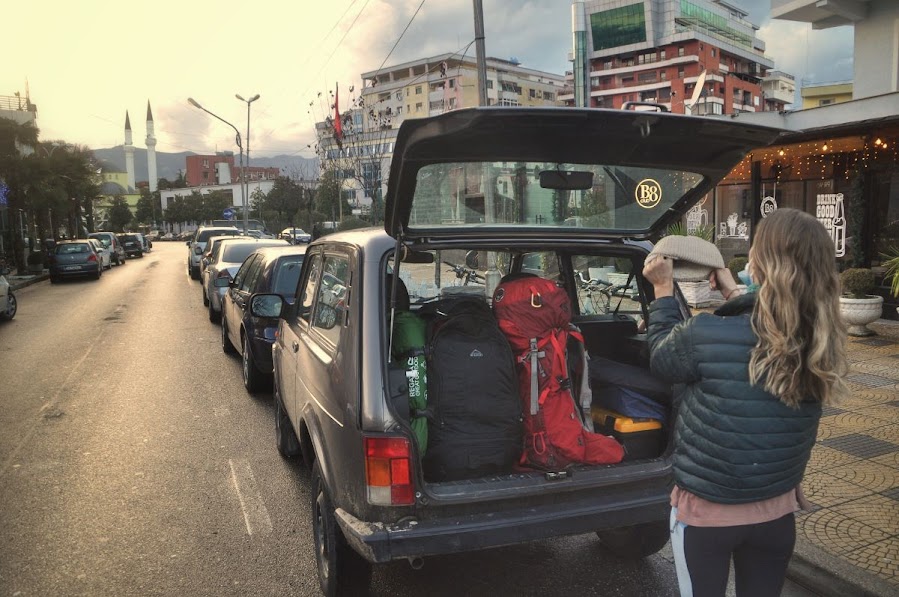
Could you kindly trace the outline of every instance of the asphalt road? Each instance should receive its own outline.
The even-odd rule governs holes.
[[[281,459],[275,449],[271,396],[246,394],[241,383],[239,361],[221,353],[218,327],[208,321],[198,285],[186,276],[186,246],[159,242],[148,255],[106,272],[99,281],[43,282],[17,291],[19,310],[15,320],[0,326],[0,595],[318,595],[310,522],[309,472]],[[401,561],[375,568],[371,596],[583,595],[677,596],[677,583],[669,549],[638,563],[622,562],[604,552],[593,534],[487,551],[428,559],[420,571]],[[790,584],[783,595],[812,595]]]

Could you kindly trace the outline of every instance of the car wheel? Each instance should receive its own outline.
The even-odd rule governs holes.
[[[663,548],[670,538],[670,533],[667,520],[647,523],[626,527],[596,531],[603,546],[614,555],[623,559],[636,560],[644,558],[656,553]]]
[[[98,280],[101,278],[102,272],[102,268],[98,268],[98,271],[93,275],[94,280]]]
[[[209,301],[208,296],[206,292],[205,285],[202,285],[202,290],[201,288],[203,303],[203,305],[208,307],[209,305]]]
[[[245,334],[242,340],[242,361],[243,379],[246,390],[251,393],[259,392],[268,387],[268,376],[257,368],[253,356],[249,339]]]
[[[312,518],[314,545],[320,587],[325,597],[334,597],[341,595],[360,594],[370,585],[372,565],[349,547],[337,523],[331,501],[323,482],[318,461],[313,466],[312,481]]]
[[[236,350],[229,338],[226,319],[222,315],[221,320],[221,346],[224,353],[230,355],[235,354]]]
[[[191,279],[195,280],[199,280],[200,278],[199,272],[198,269],[196,269],[190,266],[188,266],[188,272]]]
[[[208,306],[208,313],[209,321],[213,323],[218,323],[220,320],[220,313],[216,312],[210,299]]]
[[[8,291],[6,308],[4,313],[0,314],[1,315],[0,319],[12,320],[15,316],[17,311],[17,301],[15,296],[12,291]]]
[[[52,276],[50,276],[50,280],[51,284],[56,284],[59,282],[59,278]]]
[[[276,394],[274,397],[275,409],[275,421],[276,443],[279,454],[286,459],[291,459],[300,454],[300,444],[288,416],[283,407],[280,397]]]

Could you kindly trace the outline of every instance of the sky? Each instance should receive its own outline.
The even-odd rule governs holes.
[[[247,105],[234,97],[261,95],[251,106],[251,156],[296,155],[310,158],[315,119],[321,120],[327,106],[316,98],[340,85],[341,109],[349,104],[349,86],[361,87],[360,73],[408,60],[464,50],[474,38],[472,0],[310,0],[237,2],[232,0],[209,2],[154,0],[150,2],[32,0],[4,5],[4,58],[0,71],[0,95],[25,94],[27,84],[31,99],[38,108],[38,125],[43,140],[61,140],[98,149],[123,144],[125,111],[129,110],[135,146],[144,147],[147,100],[152,104],[158,152],[236,150],[232,128],[188,104],[189,97],[246,133]],[[524,66],[561,74],[570,69],[571,27],[570,0],[483,0],[487,56],[502,58],[516,57]],[[770,0],[730,0],[748,11],[778,69],[794,75],[797,82],[818,83],[852,80],[852,27],[813,31],[808,24],[769,20]]]

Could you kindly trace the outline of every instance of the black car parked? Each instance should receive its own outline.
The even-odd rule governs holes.
[[[300,272],[306,250],[306,245],[271,247],[258,249],[248,256],[236,274],[222,300],[221,328],[222,348],[226,354],[240,353],[242,358],[243,380],[248,392],[255,392],[269,385],[272,377],[272,346],[278,323],[278,318],[262,318],[251,315],[249,311],[249,298],[256,293],[274,293],[282,296],[287,303],[293,303]]]
[[[125,234],[119,235],[119,239],[124,248],[125,253],[127,257],[138,258],[144,256],[144,245],[140,234],[131,234],[127,233]]]
[[[99,281],[102,274],[102,265],[100,259],[93,246],[88,240],[75,240],[71,241],[61,241],[57,243],[51,258],[49,273],[51,283],[57,283],[63,278],[85,276],[90,276]]]

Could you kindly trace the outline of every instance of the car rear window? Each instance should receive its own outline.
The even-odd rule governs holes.
[[[56,250],[56,254],[72,254],[85,253],[90,251],[90,246],[85,243],[80,243],[76,244],[69,244],[57,245]]]
[[[295,297],[304,255],[297,255],[281,258],[276,265],[274,275],[273,292],[286,297]]]
[[[199,233],[195,241],[203,243],[207,242],[211,237],[218,236],[238,236],[238,231],[220,230],[210,229],[212,230],[204,230]]]
[[[225,245],[222,255],[221,260],[227,262],[235,263],[244,261],[252,252],[258,248],[258,244],[240,244],[237,243],[233,244]]]

